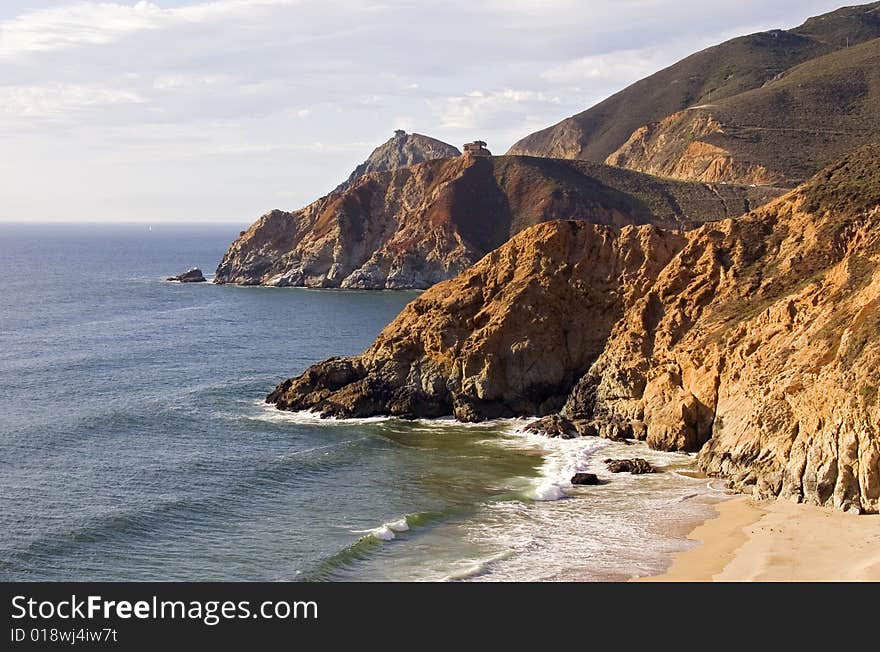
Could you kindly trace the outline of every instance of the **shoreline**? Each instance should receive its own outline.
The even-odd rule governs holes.
[[[676,555],[668,569],[660,575],[634,578],[630,581],[675,582],[746,581],[880,581],[880,514],[857,515],[829,508],[781,501],[757,501],[747,496],[738,496],[715,504],[715,515],[694,528],[687,537],[698,545]]]

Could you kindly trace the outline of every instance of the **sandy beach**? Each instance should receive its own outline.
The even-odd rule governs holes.
[[[717,516],[696,527],[688,536],[701,544],[676,556],[670,568],[662,575],[640,579],[636,581],[880,581],[880,515],[856,515],[825,508],[780,501],[758,502],[746,497],[738,497],[716,505]]]

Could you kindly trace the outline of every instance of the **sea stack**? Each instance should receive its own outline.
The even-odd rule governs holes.
[[[207,282],[200,268],[194,267],[183,273],[176,276],[168,277],[168,281],[184,283],[194,283]]]

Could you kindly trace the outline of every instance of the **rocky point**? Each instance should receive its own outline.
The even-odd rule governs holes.
[[[266,399],[283,410],[313,410],[327,416],[397,415],[403,417],[453,416],[466,421],[525,415],[560,416],[545,422],[554,434],[624,435],[644,439],[656,450],[699,451],[698,464],[708,474],[728,478],[736,488],[763,497],[776,497],[856,511],[877,512],[880,495],[880,228],[880,145],[858,151],[778,200],[735,219],[724,219],[686,232],[645,225],[592,224],[584,221],[553,221],[532,226],[454,278],[431,288],[408,306],[361,356],[327,360],[280,384]]]

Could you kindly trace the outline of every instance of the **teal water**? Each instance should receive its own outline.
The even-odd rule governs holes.
[[[231,225],[116,225],[0,225],[0,580],[379,580],[620,578],[662,570],[671,553],[686,546],[682,532],[706,513],[715,489],[676,471],[690,466],[688,457],[637,450],[669,470],[649,478],[615,477],[605,486],[576,489],[566,487],[572,470],[601,469],[600,458],[622,445],[595,440],[549,442],[519,434],[520,422],[467,426],[448,421],[373,420],[326,423],[307,415],[276,412],[261,401],[277,382],[329,356],[361,352],[416,293],[352,292],[171,284],[162,279],[196,264],[210,274],[239,228]]]

